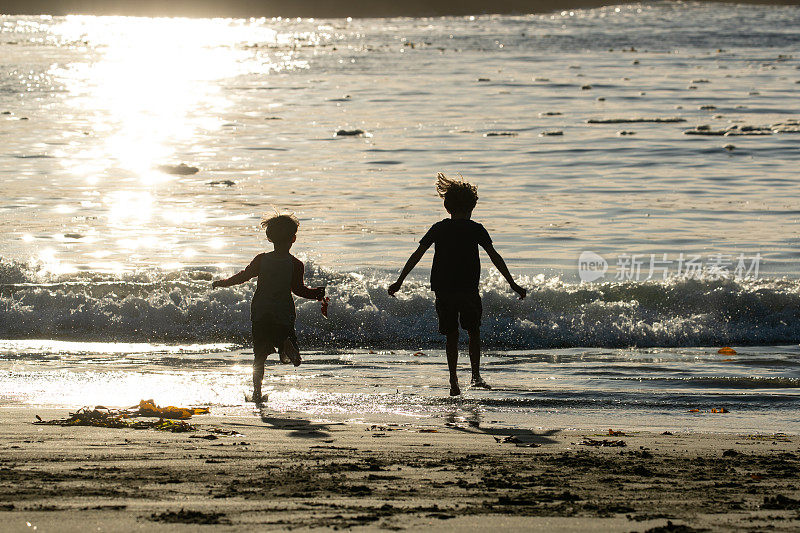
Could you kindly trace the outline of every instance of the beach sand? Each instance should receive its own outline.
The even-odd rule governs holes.
[[[192,433],[169,433],[164,431],[33,425],[36,413],[45,419],[66,417],[65,409],[0,408],[0,520],[4,531],[65,531],[198,530],[198,524],[211,524],[218,530],[357,529],[517,530],[536,527],[550,530],[617,531],[771,530],[796,532],[800,526],[800,436],[673,433],[608,435],[608,428],[596,432],[553,430],[499,429],[425,420],[411,425],[316,421],[304,414],[254,413],[252,417],[196,416],[191,421],[202,429]],[[585,439],[625,442],[624,448],[581,445]],[[204,429],[215,427],[238,431],[241,435],[217,436]]]

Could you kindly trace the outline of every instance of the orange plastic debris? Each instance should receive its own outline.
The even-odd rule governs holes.
[[[419,351],[421,352],[416,352],[412,354],[412,355],[417,357],[426,355],[424,354],[426,353]]]
[[[148,400],[141,400],[139,406],[139,416],[156,417],[170,419],[177,419],[181,420],[190,419],[194,413],[192,409],[169,406],[161,408],[156,405],[152,399]]]
[[[723,355],[736,355],[737,353],[735,350],[729,347],[724,347],[719,349],[717,353]]]

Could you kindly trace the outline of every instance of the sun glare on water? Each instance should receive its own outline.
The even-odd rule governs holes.
[[[90,177],[110,167],[127,176],[133,175],[144,184],[152,184],[169,178],[156,168],[174,157],[175,147],[190,140],[200,130],[218,129],[221,121],[216,117],[230,105],[216,82],[252,70],[252,54],[236,47],[246,35],[241,28],[210,20],[68,17],[51,31],[67,42],[81,41],[99,53],[99,61],[57,66],[55,75],[62,80],[75,110],[84,114],[89,134],[97,137],[100,143],[74,158],[75,172]],[[274,38],[274,31],[260,27],[261,38]]]
[[[94,240],[100,248],[84,252],[95,259],[101,251],[105,270],[119,270],[123,263],[136,262],[138,257],[151,263],[153,253],[176,252],[160,261],[165,266],[194,253],[179,248],[187,228],[204,222],[206,215],[191,196],[177,197],[174,192],[183,175],[168,170],[183,163],[194,164],[199,154],[209,155],[208,139],[217,136],[233,103],[225,88],[240,76],[267,75],[286,67],[269,60],[271,56],[258,50],[260,46],[274,47],[294,38],[293,34],[279,33],[262,20],[195,19],[70,16],[58,19],[46,18],[39,23],[51,45],[73,49],[72,61],[53,63],[47,75],[58,83],[59,113],[75,127],[62,133],[69,142],[59,149],[58,160],[88,198],[97,220]],[[69,272],[69,262],[54,248],[38,254],[38,258],[51,273]]]

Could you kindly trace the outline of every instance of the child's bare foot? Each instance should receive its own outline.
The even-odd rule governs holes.
[[[490,390],[493,388],[488,384],[479,376],[472,378],[471,383],[471,388],[475,388],[479,389]]]
[[[252,402],[256,404],[256,406],[261,406],[267,402],[268,398],[268,394],[261,394],[261,391],[254,391],[253,395],[249,394],[245,394],[245,402]]]
[[[461,391],[457,381],[455,382],[451,381],[450,384],[450,396],[457,396],[461,395]]]
[[[299,352],[297,348],[294,343],[291,339],[287,338],[284,343],[283,348],[280,353],[283,361],[284,354],[290,360],[295,367],[299,366],[302,362]]]

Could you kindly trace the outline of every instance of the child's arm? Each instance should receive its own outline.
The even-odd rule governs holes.
[[[392,296],[400,289],[404,280],[413,269],[416,266],[432,243],[423,240],[417,249],[411,255],[407,261],[400,274],[397,281],[391,284],[388,288],[389,295]]]
[[[520,299],[524,299],[526,297],[527,291],[516,283],[510,273],[505,262],[498,252],[495,249],[491,243],[488,243],[483,246],[492,262],[501,274],[506,279],[510,286],[520,297]]]
[[[325,293],[325,287],[310,288],[305,285],[304,280],[304,266],[302,262],[296,258],[292,257],[294,265],[292,279],[292,292],[299,297],[316,300],[323,300]]]
[[[258,276],[260,268],[261,255],[257,255],[245,269],[226,279],[216,280],[212,283],[212,288],[223,287],[227,287],[244,283],[253,278]]]

